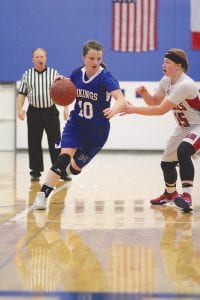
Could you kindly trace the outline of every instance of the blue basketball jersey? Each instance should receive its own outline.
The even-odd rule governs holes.
[[[74,160],[81,169],[85,165],[98,153],[105,143],[108,137],[110,128],[110,121],[104,116],[103,111],[106,108],[110,106],[111,100],[110,92],[120,89],[118,81],[113,77],[109,71],[101,67],[98,73],[96,73],[92,78],[87,78],[85,67],[74,69],[70,77],[72,81],[76,86],[77,90],[77,96],[75,102],[74,109],[71,111],[69,119],[66,124],[63,133],[61,143],[61,148],[77,148],[78,150],[75,155]]]
[[[98,122],[107,122],[107,119],[104,117],[103,112],[104,109],[110,106],[111,98],[109,92],[119,89],[119,83],[113,77],[109,71],[101,67],[98,73],[97,73],[92,77],[88,79],[85,71],[85,67],[77,69],[72,73],[70,77],[72,81],[73,81],[77,88],[77,94],[75,106],[74,110],[77,117],[86,121],[90,121],[93,123]]]

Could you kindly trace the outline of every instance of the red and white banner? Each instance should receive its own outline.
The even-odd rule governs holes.
[[[192,47],[193,49],[200,50],[200,0],[191,0],[191,31]]]
[[[157,0],[112,0],[112,49],[116,51],[138,52],[155,50],[157,47]]]

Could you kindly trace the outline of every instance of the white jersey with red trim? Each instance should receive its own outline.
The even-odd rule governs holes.
[[[175,84],[171,84],[171,80],[169,77],[165,76],[161,79],[157,90],[156,95],[163,97],[177,105],[173,110],[176,121],[180,127],[185,128],[189,127],[195,124],[200,124],[200,103],[199,92],[197,87],[193,79],[184,73],[183,73]]]

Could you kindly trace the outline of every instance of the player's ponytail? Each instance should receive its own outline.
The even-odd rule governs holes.
[[[102,62],[101,65],[101,67],[105,68],[106,69],[107,69],[107,65],[106,64]]]

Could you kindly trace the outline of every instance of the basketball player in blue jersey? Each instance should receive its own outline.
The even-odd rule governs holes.
[[[102,148],[106,142],[110,131],[110,124],[109,120],[124,109],[126,102],[118,82],[106,68],[102,62],[103,52],[103,46],[97,41],[92,40],[85,43],[83,47],[83,66],[74,70],[70,77],[72,81],[77,87],[77,95],[74,108],[71,112],[62,134],[61,143],[61,154],[52,166],[47,175],[46,182],[42,185],[41,190],[37,194],[33,205],[33,209],[46,209],[46,200],[58,182],[63,171],[67,169],[70,174],[76,175],[80,173],[83,167],[89,163],[92,159]],[[115,103],[111,108],[111,96],[115,99]],[[60,77],[56,80],[63,80]]]

